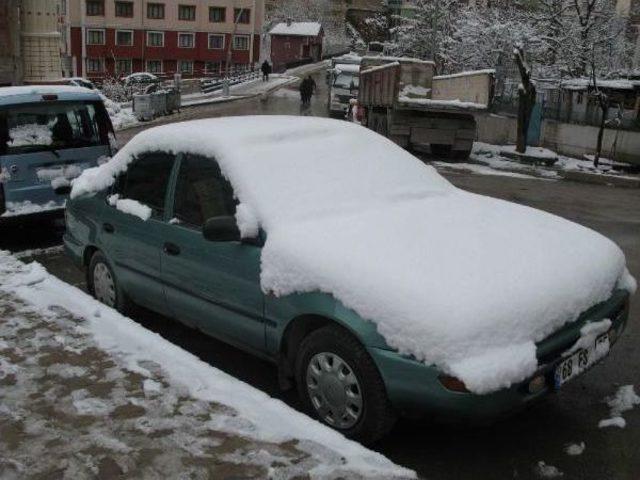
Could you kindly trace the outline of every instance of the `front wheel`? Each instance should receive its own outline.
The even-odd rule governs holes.
[[[363,443],[372,443],[384,436],[395,423],[396,415],[387,397],[384,383],[376,366],[364,347],[349,332],[335,325],[329,325],[313,332],[302,341],[296,360],[296,378],[299,395],[306,409],[322,422],[344,434]]]

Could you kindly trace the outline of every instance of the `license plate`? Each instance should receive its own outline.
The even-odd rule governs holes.
[[[579,349],[566,358],[556,366],[554,379],[556,389],[568,381],[579,375],[603,358],[609,353],[610,347],[609,335],[606,333],[596,338],[595,342],[587,347]]]

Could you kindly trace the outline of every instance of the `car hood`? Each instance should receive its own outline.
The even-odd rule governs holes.
[[[508,202],[455,190],[366,211],[290,224],[269,231],[262,259],[262,287],[277,295],[303,291],[321,291],[330,294],[365,319],[375,323],[379,332],[391,347],[460,377],[473,391],[484,393],[508,386],[527,377],[537,369],[535,344],[569,322],[575,321],[582,312],[609,297],[626,273],[625,258],[619,247],[597,232],[548,213]]]

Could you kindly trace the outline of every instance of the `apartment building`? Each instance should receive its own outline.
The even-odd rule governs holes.
[[[188,76],[222,72],[228,64],[233,69],[247,68],[259,61],[260,39],[264,16],[264,0],[68,0],[67,19],[69,32],[68,41],[75,75],[91,78],[100,78],[108,75],[121,77],[130,73],[144,71],[162,75],[173,75],[176,71]]]

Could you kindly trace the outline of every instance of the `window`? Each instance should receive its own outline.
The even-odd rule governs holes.
[[[147,19],[165,19],[165,7],[163,3],[147,3]]]
[[[147,46],[158,47],[163,47],[164,45],[164,32],[157,32],[149,31],[151,32],[147,32]]]
[[[163,69],[163,65],[162,60],[148,60],[147,63],[146,71],[152,73],[157,74],[162,73]]]
[[[178,5],[178,16],[179,20],[188,21],[195,21],[196,15],[196,7],[189,5]]]
[[[117,75],[127,75],[131,74],[132,70],[132,59],[117,59],[115,63],[115,71]]]
[[[127,1],[115,1],[115,17],[133,17],[133,2]]]
[[[210,74],[217,74],[221,72],[222,68],[222,62],[206,62],[205,65],[205,73]]]
[[[233,40],[233,49],[236,50],[248,50],[249,48],[249,36],[245,35],[234,35]]]
[[[216,34],[210,34],[208,38],[208,48],[211,49],[224,49],[225,41],[225,37],[224,35]]]
[[[0,111],[0,154],[14,154],[88,147],[108,144],[107,132],[109,131],[108,117],[101,102],[92,103],[82,102],[44,102],[39,104],[13,105],[10,110]]]
[[[193,72],[193,61],[189,60],[180,60],[179,63],[179,69],[180,73],[187,74],[189,74]]]
[[[102,59],[98,58],[87,58],[86,62],[87,72],[102,72],[103,70],[102,63]]]
[[[121,198],[135,200],[151,208],[155,217],[161,217],[164,211],[165,196],[175,157],[170,154],[158,152],[143,154],[136,158],[125,173],[119,177],[113,189],[113,193],[119,194]]]
[[[86,0],[86,16],[104,16],[104,0]]]
[[[192,33],[179,33],[178,36],[178,47],[183,48],[193,48],[194,46],[194,34]]]
[[[182,161],[177,181],[174,204],[174,216],[183,223],[197,228],[202,227],[207,220],[217,217],[231,216],[235,215],[236,205],[231,185],[223,176],[217,164],[214,160],[198,156],[189,155]]]
[[[104,45],[105,41],[105,31],[98,29],[88,29],[87,32],[87,42],[86,40],[87,45]]]
[[[133,46],[133,31],[127,30],[116,30],[116,45],[123,46]]]
[[[246,8],[237,8],[235,9],[234,10],[234,21],[240,24],[250,24],[251,10]]]
[[[226,7],[209,7],[209,21],[215,23],[224,23],[226,20]]]

